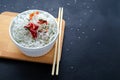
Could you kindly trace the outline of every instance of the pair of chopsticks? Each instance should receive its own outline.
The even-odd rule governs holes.
[[[56,39],[55,50],[53,62],[52,69],[52,75],[54,75],[55,71],[55,65],[56,67],[56,75],[58,75],[59,71],[59,64],[61,56],[61,39],[62,29],[62,25],[63,11],[63,7],[61,7],[59,8],[58,17],[58,23],[57,24],[59,28],[59,36],[57,40]],[[56,61],[57,59],[57,63]]]

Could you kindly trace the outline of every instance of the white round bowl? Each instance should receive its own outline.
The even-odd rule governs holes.
[[[57,26],[57,22],[55,18],[49,13],[45,11],[41,10],[29,10],[25,11],[17,15],[12,21],[9,28],[9,34],[11,39],[15,45],[19,48],[22,53],[28,56],[32,57],[36,57],[44,55],[48,53],[52,48],[55,43],[56,39],[58,38],[59,28]],[[35,11],[39,11],[41,14],[41,12],[45,14],[51,18],[54,22],[55,24],[54,25],[56,26],[53,26],[58,28],[56,28],[57,32],[53,35],[56,35],[54,37],[50,42],[45,45],[41,47],[42,46],[38,47],[31,47],[33,48],[29,47],[26,47],[18,43],[14,38],[12,32],[13,32],[12,29],[14,26],[14,24],[17,24],[17,19],[19,21],[18,17],[19,18],[23,17],[27,15],[29,15],[27,14]]]

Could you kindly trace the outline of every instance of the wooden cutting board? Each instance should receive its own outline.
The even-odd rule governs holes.
[[[45,55],[38,57],[30,57],[23,55],[21,51],[17,48],[11,40],[9,34],[9,27],[11,20],[19,13],[11,12],[4,12],[0,14],[0,58],[5,58],[17,60],[29,61],[33,62],[37,62],[41,63],[52,64],[53,62],[53,60],[55,47],[54,45],[53,48]],[[63,44],[64,30],[65,26],[65,22],[63,19],[62,30],[62,37],[61,44]]]

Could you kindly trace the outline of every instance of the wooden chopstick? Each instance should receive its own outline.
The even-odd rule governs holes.
[[[57,76],[59,73],[58,74],[59,70],[59,65],[61,54],[61,40],[62,28],[62,24],[63,12],[63,6],[61,9],[60,19],[60,23],[59,26],[60,24],[59,30],[60,30],[58,43],[58,50],[57,61],[56,74]]]
[[[57,40],[56,39],[55,50],[53,62],[52,69],[52,73],[50,74],[54,75],[55,70],[56,58],[57,58],[58,46],[59,36]],[[58,20],[57,25],[60,29],[60,19],[61,7],[59,9],[58,16]]]

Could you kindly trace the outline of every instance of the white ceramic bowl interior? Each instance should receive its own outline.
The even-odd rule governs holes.
[[[21,45],[17,42],[15,40],[13,37],[12,33],[12,29],[14,22],[15,21],[17,17],[15,17],[12,21],[9,28],[9,33],[10,37],[15,45],[20,49],[22,53],[28,56],[32,57],[36,57],[44,55],[48,53],[52,48],[55,43],[56,40],[58,36],[59,30],[58,26],[57,28],[57,33],[55,35],[54,39],[50,42],[44,46],[43,47],[31,48],[25,47]],[[49,13],[45,11],[41,10],[29,10],[25,11],[17,15],[17,16],[26,15],[27,15],[27,13],[31,11],[35,11],[44,12],[44,13],[49,15],[51,18],[51,20],[52,18],[54,22],[55,20],[55,24],[57,27],[57,22],[55,18]]]

